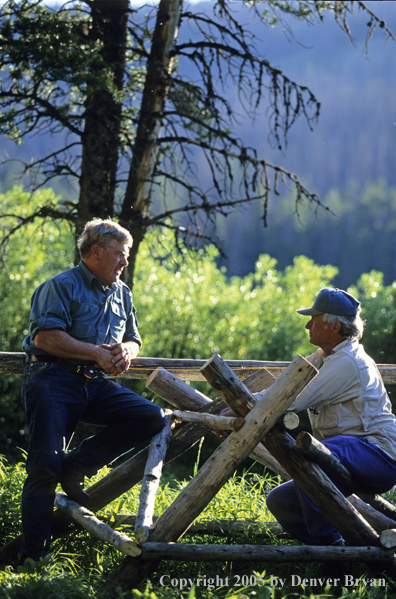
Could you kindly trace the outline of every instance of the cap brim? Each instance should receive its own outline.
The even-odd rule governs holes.
[[[316,315],[320,315],[324,313],[313,308],[309,308],[307,309],[296,310],[297,313],[304,315],[312,315],[310,316]]]

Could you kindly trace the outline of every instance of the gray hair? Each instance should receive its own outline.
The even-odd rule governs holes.
[[[364,327],[364,323],[360,316],[360,308],[355,316],[342,316],[331,314],[326,313],[322,314],[322,318],[325,324],[333,323],[338,321],[341,325],[340,334],[347,339],[355,339],[359,340],[362,338]]]
[[[77,247],[80,253],[81,258],[85,258],[89,256],[91,249],[94,245],[98,245],[106,250],[113,239],[117,240],[121,243],[126,243],[128,247],[132,247],[133,240],[131,234],[117,223],[109,219],[103,220],[99,218],[95,218],[87,223],[77,241]]]

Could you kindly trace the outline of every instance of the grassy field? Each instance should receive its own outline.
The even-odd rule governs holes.
[[[144,580],[138,588],[125,593],[119,591],[118,598],[165,599],[181,598],[196,599],[280,599],[304,597],[334,597],[370,599],[396,596],[393,584],[383,573],[374,573],[364,564],[356,563],[344,564],[339,580],[326,572],[322,563],[304,563],[204,562],[194,563],[163,560],[148,581]],[[123,558],[112,546],[106,545],[84,532],[74,532],[68,536],[54,542],[51,554],[40,563],[28,562],[22,567],[14,564],[3,565],[0,571],[0,599],[106,599],[101,587],[108,576]],[[206,508],[198,520],[254,521],[262,524],[273,521],[272,515],[267,511],[265,498],[270,489],[280,482],[279,478],[247,471],[242,475],[231,478]],[[4,544],[20,533],[20,496],[25,475],[23,462],[12,467],[4,459],[0,463],[0,545]],[[297,543],[286,536],[279,538],[263,530],[232,532],[224,526],[222,534],[186,534],[181,542],[213,544],[252,544],[289,545]],[[138,508],[140,486],[136,486],[101,512],[98,517],[106,517],[114,527],[117,514],[134,515]],[[168,478],[162,481],[157,497],[155,513],[159,515],[171,504],[179,492],[189,482]],[[117,519],[117,528],[133,537],[134,531],[128,524]],[[104,475],[103,470],[97,478]],[[387,498],[392,501],[390,493]]]

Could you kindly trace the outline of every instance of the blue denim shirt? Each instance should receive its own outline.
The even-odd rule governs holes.
[[[42,350],[38,350],[34,343],[34,338],[38,330],[61,329],[74,338],[81,341],[97,345],[134,341],[141,346],[141,339],[139,335],[135,309],[132,300],[132,294],[128,287],[121,281],[114,283],[108,288],[104,288],[102,284],[88,269],[82,260],[79,265],[63,272],[46,281],[36,289],[32,297],[31,306],[29,335],[23,340],[23,351],[33,354],[46,354]]]

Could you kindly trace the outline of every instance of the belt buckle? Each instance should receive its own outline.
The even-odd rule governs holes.
[[[98,378],[102,372],[102,370],[96,367],[88,366],[84,366],[78,370],[80,373],[82,369],[82,372],[83,376],[90,380]]]

